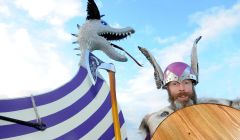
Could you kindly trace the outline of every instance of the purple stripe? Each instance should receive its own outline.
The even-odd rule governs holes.
[[[114,125],[112,124],[103,134],[100,138],[97,139],[102,140],[109,140],[113,139],[115,135],[114,134]],[[122,112],[122,110],[119,114],[120,127],[121,125],[121,128],[124,123],[124,118]]]
[[[149,133],[148,133],[145,139],[146,140],[150,140],[150,138],[151,138]]]
[[[34,97],[35,101],[38,106],[50,103],[51,102],[53,102],[65,96],[71,92],[78,87],[82,83],[85,78],[87,74],[87,70],[85,68],[81,67],[80,68],[77,74],[76,75],[72,80],[61,87],[57,89],[47,93],[35,96]],[[7,112],[20,110],[29,108],[33,108],[32,107],[31,97],[24,97],[26,98],[21,98],[4,100],[0,100],[0,112]]]
[[[83,123],[79,125],[79,126],[65,134],[60,137],[57,138],[57,140],[66,140],[79,139],[81,138],[89,132],[104,118],[111,108],[111,98],[109,93],[106,99],[99,109]]]
[[[42,121],[46,124],[48,128],[58,124],[68,119],[73,116],[79,112],[84,108],[94,99],[101,88],[103,84],[104,81],[102,79],[98,79],[98,80],[95,86],[92,86],[88,92],[81,98],[76,102],[70,106],[60,111],[50,115],[42,118]],[[24,126],[17,124],[14,124],[10,125],[0,126],[0,138],[4,138],[13,137],[21,135],[30,133],[38,131],[35,129],[30,127]]]

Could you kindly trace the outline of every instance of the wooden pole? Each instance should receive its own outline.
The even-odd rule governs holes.
[[[115,76],[115,72],[111,71],[108,71],[109,76],[110,90],[111,97],[112,109],[112,114],[114,126],[115,139],[117,140],[121,140],[120,124],[119,122],[118,111],[117,105],[116,92]]]

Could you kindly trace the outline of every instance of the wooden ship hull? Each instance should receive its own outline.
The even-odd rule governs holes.
[[[69,82],[57,89],[50,92],[34,96],[24,97],[26,98],[8,99],[0,99],[0,116],[18,120],[35,124],[39,124],[39,121],[47,126],[45,130],[39,130],[33,127],[3,120],[0,119],[0,139],[15,140],[35,140],[70,139],[84,139],[88,140],[95,139],[114,139],[114,131],[111,107],[111,100],[109,87],[105,81],[98,77],[95,84],[93,85],[90,79],[87,69],[81,66],[75,77]],[[119,112],[119,118],[121,129],[122,138],[126,139],[126,133],[124,128],[124,119],[121,110]]]

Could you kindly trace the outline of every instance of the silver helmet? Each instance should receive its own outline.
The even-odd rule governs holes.
[[[189,79],[193,80],[194,83],[197,84],[197,77],[195,73],[194,73],[192,69],[188,64],[181,62],[175,62],[173,63],[169,65],[168,65],[164,72],[163,85],[162,89],[166,89],[167,84],[172,81],[176,81],[180,82],[184,80]]]
[[[197,52],[197,44],[198,42],[201,38],[201,36],[195,40],[192,48],[191,57],[191,66],[188,65],[188,64],[181,62],[175,62],[171,64],[165,69],[164,74],[161,68],[156,61],[152,54],[145,48],[139,47],[139,50],[142,52],[152,65],[154,69],[154,76],[156,84],[158,89],[161,88],[166,89],[166,86],[169,82],[174,81],[178,81],[180,82],[186,79],[190,79],[194,81],[195,86],[198,82],[199,69],[198,65]]]

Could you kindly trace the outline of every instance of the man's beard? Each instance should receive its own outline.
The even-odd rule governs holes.
[[[189,99],[188,102],[184,103],[181,102],[176,100],[171,103],[172,106],[175,111],[179,110],[185,107],[190,106],[194,104],[192,99]]]
[[[195,89],[193,86],[193,92],[191,96],[190,95],[189,99],[186,103],[185,101],[184,103],[177,100],[174,100],[174,99],[170,94],[169,92],[171,91],[168,91],[169,97],[169,101],[173,110],[176,111],[185,107],[190,106],[196,104],[197,100],[196,91],[195,93]],[[181,94],[188,95],[189,96],[187,93],[182,93],[179,95],[181,96]]]

